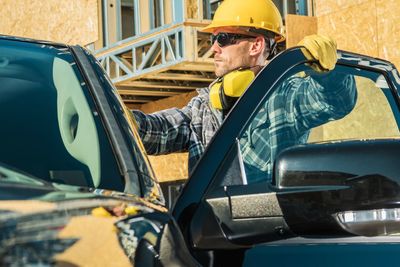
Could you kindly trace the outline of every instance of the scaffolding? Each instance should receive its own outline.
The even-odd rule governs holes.
[[[222,0],[103,0],[101,4],[102,34],[101,42],[97,43],[95,49],[96,56],[118,89],[123,99],[126,104],[141,104],[167,97],[189,92],[197,88],[207,86],[214,78],[210,36],[199,31],[203,27],[209,24],[214,12]],[[273,0],[284,15],[290,13],[305,15],[312,14],[312,4],[310,0]]]

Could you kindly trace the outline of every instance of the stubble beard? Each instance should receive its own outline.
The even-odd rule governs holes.
[[[215,69],[215,75],[218,77],[222,77],[228,73],[234,70],[241,68],[251,67],[250,64],[249,60],[247,60],[243,57],[240,57],[240,62],[238,62],[232,66],[232,64],[230,64],[226,61],[222,59],[222,61],[219,61],[219,64],[214,63]]]
[[[221,77],[230,72],[231,71],[233,71],[226,66],[222,66],[224,67],[216,67],[215,70],[215,74],[217,77]]]

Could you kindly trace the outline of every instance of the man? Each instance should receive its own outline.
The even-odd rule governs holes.
[[[266,59],[273,57],[275,53],[276,44],[284,40],[282,20],[278,10],[270,0],[225,0],[218,8],[211,24],[203,29],[203,31],[212,33],[212,48],[214,55],[215,74],[219,78],[208,87],[198,89],[198,96],[194,97],[183,109],[174,108],[147,115],[139,111],[132,111],[139,125],[139,132],[148,154],[163,154],[181,151],[189,151],[189,171],[193,168],[216,131],[217,131],[234,102],[240,97],[254,77],[266,63]],[[334,41],[326,37],[315,35],[308,38],[302,43],[307,50],[303,53],[319,62],[313,67],[321,71],[328,71],[333,69],[336,63],[336,45]]]

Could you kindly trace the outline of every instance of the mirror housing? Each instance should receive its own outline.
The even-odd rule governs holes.
[[[190,228],[192,242],[194,247],[204,249],[231,248],[231,249],[298,236],[316,236],[332,237],[358,235],[368,236],[385,235],[400,232],[400,224],[394,222],[400,219],[400,158],[397,154],[400,150],[400,140],[373,140],[369,141],[351,141],[332,143],[310,144],[292,147],[283,151],[278,157],[274,166],[273,184],[256,184],[221,187],[213,190],[200,205],[195,212]]]
[[[377,225],[378,219],[370,221],[369,226],[361,221],[354,221],[352,225],[346,225],[343,219],[346,213],[348,218],[357,211],[369,211],[373,213],[377,210],[398,208],[400,197],[400,158],[398,154],[400,150],[400,140],[371,140],[369,141],[349,141],[333,143],[310,144],[290,148],[282,152],[278,157],[275,163],[274,176],[277,190],[281,192],[278,197],[284,216],[291,230],[300,235],[307,235],[311,234],[328,235],[352,234],[370,236],[394,232],[400,232],[400,223],[397,228],[387,232],[382,228],[387,228],[387,222],[381,220],[381,224]],[[365,225],[360,228],[360,224]]]

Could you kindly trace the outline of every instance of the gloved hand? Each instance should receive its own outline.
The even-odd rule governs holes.
[[[335,65],[337,61],[337,46],[336,41],[326,36],[320,35],[309,35],[311,36],[306,36],[303,40],[299,42],[298,46],[304,46],[305,49],[302,49],[303,54],[305,55],[307,59],[312,60],[317,60],[319,64],[314,64],[311,66],[315,71],[320,72],[326,72],[331,70],[335,68]]]

